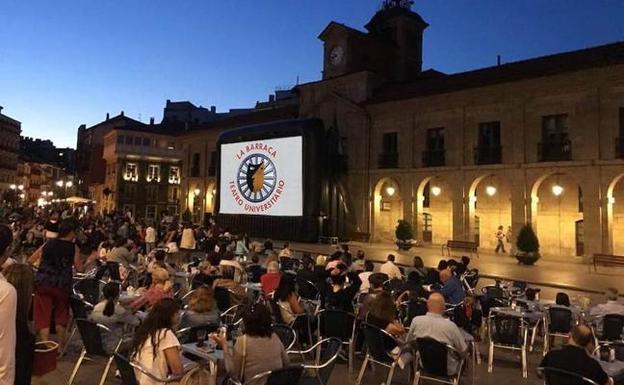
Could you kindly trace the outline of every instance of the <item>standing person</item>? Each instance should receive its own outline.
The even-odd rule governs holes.
[[[17,292],[14,286],[8,282],[0,271],[0,345],[2,348],[2,354],[0,354],[0,385],[13,385],[15,378],[15,361],[16,339]],[[0,225],[0,266],[7,260],[7,250],[13,241],[12,233],[9,227],[5,225]]]
[[[245,256],[249,254],[249,250],[246,243],[246,241],[247,237],[245,233],[243,236],[239,236],[236,242],[235,251],[235,255],[239,257]]]
[[[66,327],[69,319],[69,299],[72,288],[72,267],[82,273],[83,267],[78,246],[74,242],[76,225],[73,219],[64,219],[59,224],[58,237],[47,242],[32,255],[29,260],[30,265],[40,260],[39,268],[35,277],[35,293],[33,309],[35,328],[41,341],[49,341],[49,331],[53,314],[59,343],[59,351],[63,351]]]
[[[31,331],[31,327],[28,319],[31,306],[34,281],[34,276],[30,267],[25,264],[13,264],[4,271],[5,279],[14,286],[17,292],[16,331],[16,337],[19,342],[15,348],[15,385],[29,385],[31,382],[32,370],[32,365],[34,357],[35,342],[35,338]]]
[[[156,242],[156,230],[151,223],[150,223],[146,230],[145,235],[146,250],[146,254],[148,254],[155,248]]]
[[[503,230],[503,226],[501,225],[500,225],[497,230],[496,234],[495,235],[497,241],[497,245],[495,249],[495,253],[500,253],[498,252],[502,250],[503,253],[507,253],[506,252],[504,244],[505,234]]]
[[[196,241],[192,227],[189,223],[185,223],[184,228],[182,232],[180,243],[180,249],[193,250],[196,248]]]

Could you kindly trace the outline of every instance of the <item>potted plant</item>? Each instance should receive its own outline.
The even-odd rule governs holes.
[[[413,233],[411,224],[405,220],[399,220],[395,230],[396,241],[397,247],[401,250],[410,250],[413,246],[412,237],[413,239]]]
[[[532,265],[540,258],[539,249],[539,242],[537,237],[530,224],[526,224],[521,229],[518,235],[516,244],[517,250],[515,256],[519,263],[527,265]]]

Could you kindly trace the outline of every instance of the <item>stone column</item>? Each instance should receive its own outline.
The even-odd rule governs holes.
[[[530,221],[527,214],[530,210],[530,199],[528,191],[530,191],[526,186],[524,178],[521,172],[513,173],[510,179],[511,191],[511,224],[512,228],[511,251],[513,254],[516,250],[516,242],[518,233],[523,226]]]
[[[602,224],[601,222],[603,201],[606,201],[602,197],[600,185],[597,175],[592,177],[591,172],[587,172],[587,177],[583,179],[581,186],[583,193],[583,205],[584,251],[584,256],[590,256],[596,253],[602,253]]]
[[[453,188],[452,197],[452,203],[453,211],[452,215],[453,221],[453,232],[452,230],[454,240],[468,240],[468,232],[466,226],[466,217],[465,212],[467,204],[467,200],[464,195],[464,191],[462,183],[457,183],[455,188]]]

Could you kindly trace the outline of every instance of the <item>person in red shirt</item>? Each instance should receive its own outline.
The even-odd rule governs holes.
[[[279,264],[275,261],[271,261],[267,266],[267,272],[260,277],[260,281],[262,285],[263,294],[267,297],[272,296],[272,293],[276,290],[280,283],[281,275],[279,269]]]

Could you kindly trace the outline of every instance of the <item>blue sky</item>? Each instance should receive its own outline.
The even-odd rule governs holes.
[[[329,21],[333,20],[362,29],[382,0],[89,0],[2,0],[0,7],[0,102],[4,113],[21,121],[24,135],[51,139],[59,146],[75,146],[76,130],[81,123],[92,125],[102,120],[107,112],[114,115],[123,109],[128,116],[146,121],[152,116],[160,120],[166,99],[191,101],[205,106],[216,105],[219,110],[251,106],[279,87],[294,85],[298,75],[302,83],[319,79],[322,63],[322,46],[317,37]],[[453,72],[494,65],[498,53],[505,62],[624,40],[624,0],[416,0],[414,8],[430,25],[425,34],[424,67]]]

